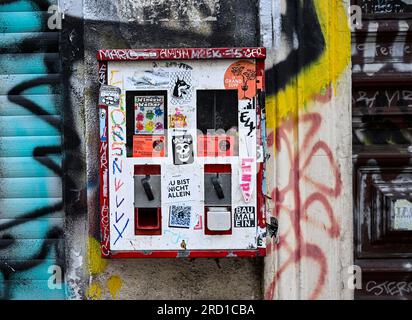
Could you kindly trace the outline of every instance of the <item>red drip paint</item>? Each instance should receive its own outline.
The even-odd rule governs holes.
[[[283,211],[287,212],[292,227],[284,233],[281,233],[279,243],[272,242],[268,244],[267,253],[283,249],[288,253],[286,260],[281,264],[265,292],[265,299],[273,299],[277,284],[286,270],[295,264],[307,259],[315,261],[319,267],[319,273],[318,278],[309,298],[314,299],[319,297],[324,287],[328,270],[326,255],[319,246],[306,240],[301,231],[302,223],[309,223],[313,226],[325,229],[327,237],[334,239],[340,236],[340,228],[329,199],[337,198],[342,193],[342,184],[340,171],[332,152],[326,142],[314,137],[320,128],[322,119],[319,113],[304,114],[298,119],[287,119],[276,131],[276,143],[275,147],[278,153],[285,147],[291,163],[288,184],[281,189],[275,188],[271,193],[272,200],[275,204],[274,216],[279,217]],[[318,181],[306,175],[307,170],[319,151],[323,151],[327,158],[335,182],[331,188],[322,181]],[[330,225],[325,228],[320,222],[316,223],[313,216],[316,212],[309,210],[316,202],[323,207]],[[302,144],[298,147],[292,142],[296,141],[297,123],[303,126],[309,124],[309,129],[303,138]],[[303,182],[309,183],[317,190],[303,199],[301,197],[300,186]],[[289,206],[285,202],[286,197],[290,198],[291,193],[293,200],[293,207]],[[297,245],[291,245],[288,240],[291,235],[295,240]],[[300,156],[308,154],[307,159],[300,161]],[[293,141],[290,141],[289,136],[293,136]]]

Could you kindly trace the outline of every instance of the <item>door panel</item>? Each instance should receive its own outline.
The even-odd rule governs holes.
[[[361,5],[363,16],[363,27],[352,33],[352,62],[353,82],[352,95],[354,183],[354,217],[355,241],[354,251],[355,264],[362,268],[362,290],[355,290],[355,299],[412,299],[412,19],[412,7],[408,1],[398,0],[356,0],[351,3]]]

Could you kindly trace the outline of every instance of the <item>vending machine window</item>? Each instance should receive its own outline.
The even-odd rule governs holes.
[[[197,102],[198,138],[198,155],[215,157],[222,156],[238,156],[238,94],[237,90],[197,90]]]
[[[166,156],[166,147],[167,116],[167,91],[126,91],[126,119],[127,141],[127,157],[139,157]]]

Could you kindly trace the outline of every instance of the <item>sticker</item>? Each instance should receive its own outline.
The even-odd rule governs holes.
[[[99,96],[99,105],[104,104],[102,105],[111,106],[119,104],[120,94],[121,89],[117,87],[114,86],[102,85],[100,89]]]
[[[153,96],[135,96],[134,104],[135,114],[135,134],[164,134],[165,129],[164,126],[164,117],[165,105],[164,96],[160,95]]]
[[[106,135],[107,130],[106,125],[107,117],[107,113],[106,109],[101,108],[100,111],[100,122],[99,126],[100,130],[100,141],[103,142],[107,142],[107,133]]]
[[[204,194],[201,187],[201,178],[203,175],[199,174],[201,167],[194,164],[184,168],[184,170],[180,167],[171,164],[169,165],[165,165],[162,171],[162,181],[161,185],[162,191],[162,203],[170,204],[195,202],[199,204],[202,199]]]
[[[246,203],[250,202],[252,196],[253,186],[252,188],[253,174],[253,169],[252,165],[254,165],[256,159],[252,158],[242,158],[241,161],[240,183],[240,186],[244,200]]]
[[[266,246],[267,233],[267,229],[265,228],[258,227],[257,236],[257,246],[261,248],[265,248]]]
[[[165,137],[157,135],[151,136],[145,136],[133,135],[133,157],[164,157],[166,148]]]
[[[138,71],[134,72],[132,76],[127,77],[127,79],[132,86],[137,88],[146,87],[164,87],[169,85],[169,72],[162,68],[156,68],[158,69],[146,70],[142,72]]]
[[[202,216],[200,215],[196,215],[197,222],[195,226],[194,225],[194,230],[202,230],[203,228]]]
[[[172,180],[169,182],[168,189],[168,199],[175,198],[181,200],[183,199],[181,198],[186,198],[186,199],[191,197],[191,191],[189,188],[190,182],[190,178],[185,178],[187,179],[178,179]]]
[[[203,135],[199,135],[197,140],[198,150],[198,157],[226,157],[234,155],[234,146],[235,144],[233,136],[223,135],[219,136]]]
[[[192,208],[191,206],[179,205],[173,205],[169,207],[169,227],[180,228],[190,228],[191,216]]]
[[[241,60],[243,61],[238,61],[230,65],[226,71],[224,77],[224,85],[226,89],[238,89],[238,99],[241,100],[250,99],[256,95],[256,67],[254,63],[247,61]]]
[[[187,121],[187,117],[183,112],[182,108],[178,107],[175,108],[175,113],[171,115],[169,115],[169,128],[171,128],[182,129],[187,128],[188,124]]]
[[[175,165],[179,165],[190,164],[194,162],[193,145],[193,139],[191,135],[178,135],[172,137],[173,162]]]
[[[102,97],[102,103],[108,106],[114,105],[117,104],[116,101],[117,98],[111,95],[107,95]]]
[[[247,137],[250,137],[255,130],[256,128],[255,116],[256,118],[255,108],[251,101],[249,101],[244,109],[240,111],[240,116],[239,120],[242,125],[246,130],[247,128]]]
[[[256,220],[255,207],[251,206],[241,206],[243,207],[238,207],[235,209],[235,213],[234,226],[238,228],[255,227],[256,225]]]
[[[409,201],[405,199],[397,199],[394,203],[392,212],[391,217],[393,228],[393,230],[404,230],[411,231],[412,229],[412,202]]]
[[[174,105],[191,102],[192,98],[191,71],[178,71],[173,73],[171,79],[171,88],[170,86],[171,94],[171,98],[172,96],[171,103]]]
[[[265,160],[264,153],[264,149],[262,145],[258,145],[256,151],[257,156],[256,157],[257,159],[255,160],[259,163],[265,162],[263,161]]]
[[[252,158],[256,157],[256,150],[258,142],[256,138],[257,128],[255,100],[256,99],[240,100],[239,103],[239,114],[238,112],[239,120],[239,155],[242,157],[247,157]]]

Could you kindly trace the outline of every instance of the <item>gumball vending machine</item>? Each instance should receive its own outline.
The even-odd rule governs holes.
[[[266,252],[266,213],[264,197],[264,70],[265,48],[186,48],[182,49],[110,49],[98,51],[100,92],[99,97],[100,137],[100,211],[102,256],[109,258],[198,257],[264,256]]]

